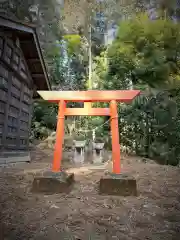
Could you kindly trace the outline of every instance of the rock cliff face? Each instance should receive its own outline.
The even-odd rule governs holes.
[[[117,3],[117,1],[115,0],[107,0],[103,1],[97,0],[88,0],[90,1],[84,0],[64,0],[64,2],[62,5],[64,10],[63,13],[63,24],[65,28],[65,30],[69,33],[78,33],[80,28],[83,28],[85,36],[87,33],[88,35],[88,25],[91,17],[91,22],[93,23],[95,17],[96,19],[96,13],[104,13],[108,20],[108,18],[112,17],[112,15],[117,15],[117,12],[121,12],[119,10],[122,4],[122,7],[124,4],[122,0]],[[131,1],[131,0],[125,2],[128,4],[128,2],[132,2]]]
[[[83,27],[84,30],[86,25],[87,26],[88,21],[88,17],[90,8],[90,4],[87,1],[83,0],[64,0],[63,7],[63,24],[65,31],[69,34],[74,33],[78,33],[80,28]],[[88,30],[87,28],[86,30]]]

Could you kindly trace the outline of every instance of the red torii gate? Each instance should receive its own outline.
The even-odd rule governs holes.
[[[64,120],[65,116],[111,116],[111,124],[112,146],[113,173],[119,174],[121,169],[120,164],[120,150],[119,137],[118,122],[117,101],[120,102],[129,103],[141,92],[138,90],[124,90],[108,91],[90,90],[88,91],[38,91],[38,94],[45,100],[52,102],[58,103],[59,107],[56,134],[56,140],[54,154],[53,166],[52,170],[55,172],[59,172],[61,170],[62,150],[64,135]],[[92,108],[91,102],[110,102],[110,108]],[[84,108],[66,108],[66,102],[84,102]]]

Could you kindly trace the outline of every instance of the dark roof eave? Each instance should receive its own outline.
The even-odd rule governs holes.
[[[20,31],[32,34],[35,46],[36,44],[36,47],[41,64],[43,71],[44,76],[47,86],[48,89],[51,90],[51,87],[45,63],[42,52],[39,41],[37,31],[36,33],[36,28],[34,25],[25,23],[25,24],[15,20],[8,18],[4,16],[0,15],[0,26],[6,27],[7,28],[11,28],[11,29]]]
[[[37,49],[40,60],[43,70],[45,77],[46,82],[49,90],[51,90],[51,86],[49,81],[49,77],[48,76],[45,62],[43,56],[39,41],[37,31],[36,33],[36,28],[34,31],[33,37],[34,35],[34,39]]]
[[[35,25],[24,23],[22,24],[20,21],[5,17],[5,16],[0,15],[0,26],[2,26],[17,30],[29,33],[30,33],[34,34],[33,33],[36,28]]]

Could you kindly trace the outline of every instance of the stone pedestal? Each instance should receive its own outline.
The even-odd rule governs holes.
[[[32,192],[41,193],[51,194],[60,193],[66,193],[70,192],[72,184],[73,184],[74,180],[74,174],[68,174],[65,172],[52,172],[48,171],[50,172],[38,173],[34,178],[34,180],[32,186]]]
[[[93,143],[93,163],[98,164],[103,162],[103,157],[104,143]]]
[[[124,174],[107,174],[107,175],[100,179],[99,188],[100,194],[114,195],[123,196],[137,196],[137,190],[136,179],[135,179],[131,176]]]
[[[85,146],[86,142],[84,141],[74,141],[75,146],[74,151],[74,162],[79,164],[80,162],[80,164],[84,163],[85,155]]]

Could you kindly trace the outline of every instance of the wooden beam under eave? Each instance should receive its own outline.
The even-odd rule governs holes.
[[[27,61],[32,64],[38,63],[41,64],[39,58],[27,58]]]
[[[31,74],[32,78],[44,78],[44,74],[37,74],[33,73],[35,74]]]
[[[22,39],[20,40],[21,44],[27,44],[30,45],[28,44],[32,45],[32,41],[33,40],[29,39],[24,40]]]

